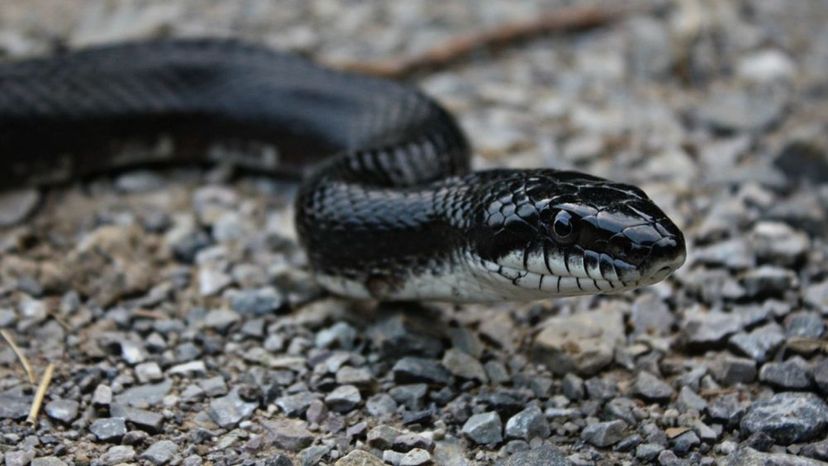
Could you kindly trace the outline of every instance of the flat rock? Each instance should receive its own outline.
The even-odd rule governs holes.
[[[602,422],[588,425],[584,428],[581,434],[581,438],[587,442],[599,448],[605,448],[619,442],[624,437],[627,425],[624,421],[618,420]]]
[[[754,381],[757,376],[756,362],[751,359],[729,356],[723,356],[712,362],[710,370],[715,379],[719,382],[726,385],[733,385],[739,383],[749,383]]]
[[[468,438],[478,444],[485,445],[501,443],[502,439],[502,433],[503,427],[499,415],[494,411],[472,415],[464,424],[462,428],[462,433]]]
[[[432,464],[432,459],[429,452],[420,448],[415,448],[404,454],[399,463],[399,466],[424,466]]]
[[[146,450],[141,454],[140,458],[145,460],[157,466],[161,466],[170,463],[178,452],[178,446],[175,442],[168,440],[161,440],[154,443]]]
[[[482,365],[478,360],[466,353],[457,349],[451,348],[445,352],[441,362],[444,367],[455,376],[462,379],[475,380],[483,384],[488,383],[488,377]]]
[[[45,406],[45,411],[48,416],[65,424],[70,424],[77,418],[79,409],[79,404],[77,401],[68,399],[58,399],[50,402]]]
[[[544,439],[548,437],[551,432],[550,427],[542,410],[538,407],[533,405],[521,411],[510,418],[506,424],[505,433],[507,438],[520,439],[528,441],[536,437]]]
[[[258,406],[258,402],[252,402],[244,400],[240,397],[237,390],[233,390],[231,393],[223,397],[213,399],[210,404],[207,412],[211,419],[218,425],[223,428],[232,428],[242,420],[251,416]]]
[[[341,413],[346,413],[352,410],[361,404],[362,398],[359,389],[352,385],[342,385],[330,392],[325,398],[325,404],[333,411]]]
[[[752,405],[741,421],[741,427],[746,433],[762,432],[771,436],[777,443],[785,445],[796,442],[806,441],[817,437],[823,434],[828,426],[828,405],[819,397],[811,393],[783,392],[774,395],[768,399],[756,402]]]
[[[132,462],[136,454],[134,448],[131,446],[121,445],[117,445],[109,448],[99,459],[102,463],[109,466],[113,466],[117,464]]]
[[[532,359],[545,365],[556,374],[561,375],[574,371],[584,375],[592,375],[611,363],[616,345],[622,344],[624,337],[623,313],[611,309],[599,309],[599,310],[577,313],[570,316],[557,316],[546,320],[543,324],[543,329],[535,338],[532,345]]]
[[[778,349],[785,339],[783,328],[774,322],[771,322],[763,326],[757,328],[748,333],[742,332],[732,336],[729,342],[729,346],[735,351],[749,357],[758,362],[765,362],[775,350]]]
[[[543,445],[539,447],[517,452],[505,459],[501,460],[496,463],[497,466],[567,466],[571,464],[560,451],[548,445]]]
[[[336,461],[335,466],[386,466],[383,460],[363,450],[352,450],[350,453]]]
[[[396,362],[392,370],[395,382],[400,383],[423,383],[441,385],[445,385],[449,383],[451,379],[450,373],[435,360],[417,357],[405,357]]]
[[[279,448],[295,452],[307,447],[313,442],[314,437],[312,433],[307,430],[307,423],[301,420],[285,418],[274,421],[264,421],[263,425],[267,432],[267,439],[273,444]]]
[[[713,311],[707,312],[699,310],[687,312],[682,324],[681,333],[685,346],[692,350],[707,350],[719,346],[725,342],[727,337],[743,329],[742,319],[734,313],[726,313],[719,311]]]
[[[96,437],[99,441],[117,441],[126,434],[127,430],[124,418],[102,418],[96,420],[90,425],[89,429]]]
[[[654,375],[646,371],[642,371],[638,375],[635,380],[633,387],[633,392],[640,397],[648,401],[668,401],[672,398],[674,391],[670,385]]]
[[[57,457],[53,456],[47,456],[45,457],[41,457],[33,459],[30,464],[32,466],[64,466],[67,464]]]
[[[731,454],[727,456],[725,464],[733,466],[817,466],[824,463],[818,462],[811,459],[805,458],[795,455],[783,453],[767,453],[758,451],[748,447],[735,449]]]
[[[156,384],[148,384],[132,387],[113,397],[117,403],[122,404],[139,407],[159,405],[172,388],[172,381],[168,379]]]
[[[806,361],[799,357],[795,357],[783,362],[777,363],[767,363],[763,365],[759,373],[759,379],[763,382],[782,389],[795,390],[803,390],[809,388],[813,383],[813,379]]]
[[[164,415],[139,408],[135,408],[124,405],[116,404],[112,404],[110,408],[110,415],[114,417],[120,417],[133,424],[140,429],[153,433],[160,432],[164,421]]]

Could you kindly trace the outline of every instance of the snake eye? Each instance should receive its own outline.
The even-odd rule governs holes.
[[[571,214],[565,210],[561,210],[556,215],[551,228],[552,235],[556,242],[564,244],[568,244],[574,241],[576,237],[575,224]]]

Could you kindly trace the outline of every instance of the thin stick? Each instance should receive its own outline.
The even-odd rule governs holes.
[[[470,34],[452,39],[415,56],[364,63],[344,63],[337,66],[342,69],[389,78],[399,78],[423,69],[443,67],[466,57],[476,50],[503,46],[543,34],[581,31],[604,25],[628,13],[630,9],[587,7],[568,7],[544,14],[537,18],[530,20],[505,24],[490,30]]]
[[[36,383],[35,376],[31,366],[23,353],[17,345],[11,335],[5,330],[0,330],[0,334],[5,340],[9,345],[18,358],[26,373],[30,382],[33,386]]]
[[[52,378],[54,367],[54,363],[49,363],[42,377],[34,398],[27,420],[28,423],[35,424],[41,406],[47,390]]]

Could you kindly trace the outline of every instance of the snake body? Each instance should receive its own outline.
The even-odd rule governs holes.
[[[452,116],[433,100],[413,88],[398,83],[326,69],[299,57],[240,42],[210,39],[157,41],[111,45],[50,57],[0,64],[0,189],[25,184],[48,184],[137,165],[226,161],[265,173],[301,172],[304,177],[295,204],[297,231],[317,281],[331,292],[351,297],[390,300],[418,299],[456,301],[526,300],[624,290],[660,281],[684,262],[685,248],[682,233],[640,189],[580,173],[547,169],[469,171],[470,145]]]

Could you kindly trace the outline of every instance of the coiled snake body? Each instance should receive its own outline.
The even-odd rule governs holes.
[[[424,299],[455,301],[525,300],[623,290],[660,281],[684,262],[685,248],[682,233],[640,189],[579,173],[546,169],[469,172],[469,145],[454,119],[439,105],[416,90],[392,82],[325,69],[300,58],[231,40],[176,40],[113,45],[46,58],[0,65],[0,187],[48,183],[140,164],[226,160],[263,172],[302,171],[305,177],[296,200],[296,225],[317,281],[332,292],[351,297],[389,300]]]

